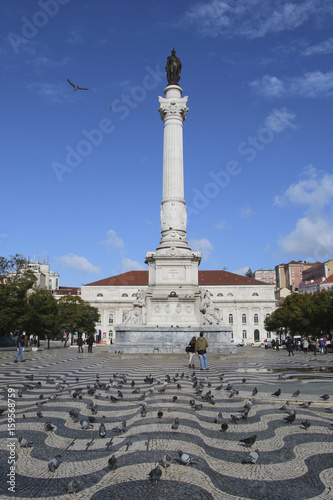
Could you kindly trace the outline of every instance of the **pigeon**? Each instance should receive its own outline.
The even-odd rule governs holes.
[[[136,394],[140,393],[141,388],[140,390],[140,388],[137,388],[133,390],[132,393],[132,394]]]
[[[33,374],[29,375],[25,375],[25,378],[32,381],[33,379]]]
[[[279,409],[279,410],[284,411],[288,411],[289,409],[288,402],[286,402],[286,403],[282,405]]]
[[[79,483],[74,479],[67,485],[67,491],[70,495],[71,493],[75,494],[78,491],[79,487]]]
[[[175,419],[171,427],[173,431],[174,430],[178,430],[179,426],[179,418],[175,418]]]
[[[248,456],[244,459],[242,460],[242,464],[257,464],[259,459],[259,455],[258,450],[257,450],[250,452]]]
[[[156,468],[152,469],[149,474],[150,480],[157,483],[161,478],[162,474],[162,470],[161,469],[157,464]]]
[[[109,459],[108,462],[108,466],[111,471],[114,472],[117,466],[117,460],[115,456],[116,455],[112,455]]]
[[[177,389],[181,389],[181,384],[179,383],[177,383]]]
[[[283,419],[285,420],[285,421],[291,424],[295,421],[296,414],[295,413],[291,415],[289,415]]]
[[[301,425],[306,429],[304,430],[308,430],[308,429],[311,425],[310,421],[308,420],[306,420],[301,423]]]
[[[223,388],[223,384],[219,385],[219,386],[214,389],[218,391],[219,391]]]
[[[246,378],[242,378],[242,383],[245,383],[246,382]]]
[[[179,461],[186,466],[188,466],[192,463],[196,463],[195,462],[189,455],[185,453],[180,450],[177,450],[177,452],[179,457]]]
[[[189,406],[194,406],[195,404],[195,400],[193,399],[191,399],[189,403],[191,405]]]
[[[229,426],[228,425],[226,422],[222,422],[221,425],[221,430],[222,432],[226,432]]]
[[[173,396],[173,402],[176,402],[178,398],[177,396]]]
[[[163,416],[163,412],[162,411],[158,411],[157,416],[160,420]]]
[[[319,397],[325,401],[329,399],[329,395],[327,394],[325,394]]]
[[[196,404],[191,408],[197,411],[201,410],[203,407],[203,405],[201,404]]]
[[[54,430],[54,426],[49,422],[46,422],[44,425],[44,430],[48,432],[48,431],[52,431]]]
[[[214,423],[222,423],[223,419],[222,411],[220,411],[215,419],[214,418]]]
[[[270,395],[273,395],[277,397],[279,397],[281,394],[281,389],[280,388],[275,392]]]
[[[233,423],[238,423],[239,419],[239,417],[235,415],[231,414],[231,416],[230,416]]]
[[[117,398],[112,395],[110,395],[110,400],[114,403],[118,402],[118,398]]]
[[[113,431],[117,432],[118,433],[124,433],[126,429],[127,424],[126,421],[123,421],[123,422],[113,429]]]
[[[36,414],[38,418],[42,418],[43,416],[42,412],[40,411],[39,410]]]
[[[170,466],[172,461],[172,457],[169,455],[167,454],[162,457],[161,462],[163,466],[165,469]]]
[[[82,420],[80,421],[81,427],[81,429],[86,430],[94,427],[92,426],[94,425],[90,424],[87,420]]]
[[[101,438],[105,438],[106,434],[106,429],[104,423],[101,423],[99,429],[99,435]]]
[[[132,380],[131,385],[131,387],[134,387],[135,386],[135,382],[136,381]]]
[[[28,440],[23,437],[19,437],[18,441],[20,445],[21,449],[22,448],[32,447],[33,446],[33,442],[29,442]]]
[[[253,436],[239,440],[239,442],[244,444],[247,447],[253,448],[252,447],[255,442],[257,438],[257,435],[253,435]]]
[[[300,392],[300,390],[295,391],[292,395],[292,397],[296,397],[299,396]]]
[[[252,392],[252,396],[255,396],[258,392],[257,388],[255,387]]]
[[[20,399],[23,395],[22,390],[20,389],[18,389],[18,397],[20,397]]]
[[[309,408],[309,407],[311,404],[311,402],[305,402],[298,405],[301,407],[308,408]]]
[[[146,417],[147,413],[147,411],[145,407],[143,409],[142,407],[141,413],[141,417]]]
[[[53,458],[49,460],[48,465],[48,469],[50,472],[54,472],[59,466],[60,465],[60,461],[61,455],[59,454]]]
[[[83,88],[79,86],[75,85],[68,79],[67,80],[69,83],[74,89],[74,91],[81,90],[90,90],[87,88]]]

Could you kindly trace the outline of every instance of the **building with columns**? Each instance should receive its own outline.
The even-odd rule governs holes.
[[[146,252],[145,262],[148,266],[148,271],[133,271],[81,286],[81,297],[100,311],[100,322],[97,326],[100,341],[108,343],[114,342],[123,352],[146,352],[148,347],[163,352],[182,352],[191,337],[203,331],[214,353],[236,352],[232,339],[243,338],[246,343],[265,339],[264,320],[275,308],[274,286],[255,280],[224,271],[200,271],[201,253],[192,251],[186,239],[187,213],[184,195],[183,142],[183,125],[188,112],[187,96],[182,97],[183,90],[179,85],[180,73],[182,66],[173,48],[166,65],[168,83],[164,91],[165,97],[159,97],[159,111],[163,124],[163,174],[162,197],[160,212],[161,234],[160,242],[155,251]]]

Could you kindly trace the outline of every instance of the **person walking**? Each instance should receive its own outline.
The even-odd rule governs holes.
[[[92,348],[94,341],[95,343],[94,337],[93,333],[92,335],[91,333],[88,337],[87,341],[88,347],[88,353],[92,353]]]
[[[188,346],[189,360],[189,368],[192,369],[190,368],[194,369],[195,367],[194,363],[195,357],[196,338],[197,337],[193,336]]]
[[[197,352],[199,357],[200,365],[200,369],[203,370],[205,369],[208,370],[208,364],[206,348],[209,346],[208,342],[204,336],[203,337],[203,332],[200,332],[200,336],[199,337],[196,341],[195,352]]]
[[[83,342],[82,335],[81,333],[78,337],[77,343],[78,347],[78,352],[81,353],[79,352],[83,353]]]
[[[279,351],[279,340],[277,337],[275,343],[276,351]]]
[[[14,362],[18,362],[18,357],[20,357],[20,362],[22,362],[24,361],[23,356],[24,338],[23,334],[21,333],[20,333],[17,339],[17,340],[16,344],[18,349],[17,354],[14,360]]]
[[[319,340],[319,346],[321,355],[322,355],[326,354],[325,350],[326,346],[326,342],[324,338],[322,336]]]
[[[286,347],[290,357],[291,353],[294,357],[293,347],[294,349],[293,343],[291,337],[288,336],[286,342]]]

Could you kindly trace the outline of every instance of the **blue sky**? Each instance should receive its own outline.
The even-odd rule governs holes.
[[[332,100],[333,96],[333,3],[328,0],[263,0],[155,1],[15,0],[2,6],[0,55],[1,63],[1,178],[0,255],[6,256],[17,253],[49,259],[51,269],[59,273],[61,286],[77,286],[133,269],[145,269],[145,253],[156,249],[160,240],[159,212],[162,193],[163,125],[158,110],[158,96],[162,95],[167,82],[164,69],[167,57],[174,46],[183,66],[180,83],[188,100],[189,111],[184,124],[185,197],[188,210],[187,236],[192,249],[203,252],[202,269],[221,269],[241,273],[248,269],[273,268],[279,263],[294,260],[324,261],[333,256]],[[66,79],[89,90],[74,91]]]

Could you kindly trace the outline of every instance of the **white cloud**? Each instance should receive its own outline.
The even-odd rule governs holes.
[[[70,102],[69,94],[65,92],[63,84],[41,83],[32,83],[28,85],[29,90],[33,91],[38,95],[43,98],[46,103],[51,105],[56,104],[64,104]]]
[[[333,7],[330,2],[319,0],[300,0],[296,1],[286,0],[276,0],[272,2],[257,0],[238,0],[234,2],[226,0],[211,0],[194,3],[181,18],[181,25],[195,27],[202,36],[215,37],[219,35],[230,36],[240,36],[248,38],[259,38],[271,33],[276,33],[293,30],[310,20],[323,19],[333,14]]]
[[[304,257],[316,260],[326,260],[332,257],[333,251],[333,221],[332,217],[333,201],[333,175],[318,170],[310,165],[304,169],[301,178],[298,183],[293,184],[286,189],[281,195],[275,197],[275,205],[282,207],[287,207],[291,205],[304,207],[304,214],[296,223],[295,227],[289,234],[280,236],[278,243],[283,253],[287,255],[292,255],[296,258],[300,257]]]
[[[122,272],[126,272],[134,270],[146,270],[146,268],[143,264],[136,261],[132,260],[128,258],[122,258],[121,263],[123,270]]]
[[[329,38],[329,39],[319,44],[308,47],[302,52],[302,55],[307,56],[315,55],[320,54],[328,54],[333,52],[333,38]]]
[[[225,221],[219,221],[215,226],[215,228],[219,229],[223,230],[221,229],[226,229],[227,226]]]
[[[296,184],[290,185],[282,194],[275,197],[274,204],[282,207],[288,204],[299,205],[304,205],[311,209],[317,209],[331,204],[333,200],[333,174],[318,172],[313,166],[309,166],[304,169],[302,176],[307,178],[301,180]]]
[[[245,273],[250,269],[249,266],[245,266],[237,270],[233,270],[232,273],[240,275],[245,276]]]
[[[213,246],[208,239],[204,238],[203,238],[199,240],[197,239],[192,239],[188,242],[190,246],[193,251],[199,251],[203,254],[202,255],[203,260],[208,260],[209,257],[211,252],[214,248]]]
[[[242,207],[238,209],[239,216],[242,218],[250,218],[253,214],[253,210],[248,206],[244,207]]]
[[[327,97],[333,95],[333,71],[325,73],[319,71],[309,72],[302,76],[291,78],[287,78],[283,81],[274,76],[266,75],[260,80],[253,80],[249,85],[256,93],[264,97],[300,96],[301,97],[310,98]]]
[[[96,274],[100,273],[100,268],[91,264],[85,257],[78,256],[70,252],[68,255],[57,257],[57,260],[62,263],[66,267],[68,267],[79,271],[84,273],[91,274]]]
[[[100,243],[110,249],[122,249],[126,246],[125,245],[123,241],[117,234],[114,230],[108,230],[106,240],[104,240]]]
[[[309,257],[315,260],[326,260],[332,257],[333,251],[333,221],[323,217],[319,217],[312,219],[308,217],[303,217],[297,221],[295,229],[291,231],[289,235],[279,237],[278,243],[283,252],[288,255],[293,255],[301,257]]]
[[[296,116],[294,113],[290,112],[284,107],[279,109],[274,109],[267,117],[265,121],[265,126],[272,130],[273,132],[278,133],[282,132],[286,127],[296,128],[295,122]]]

